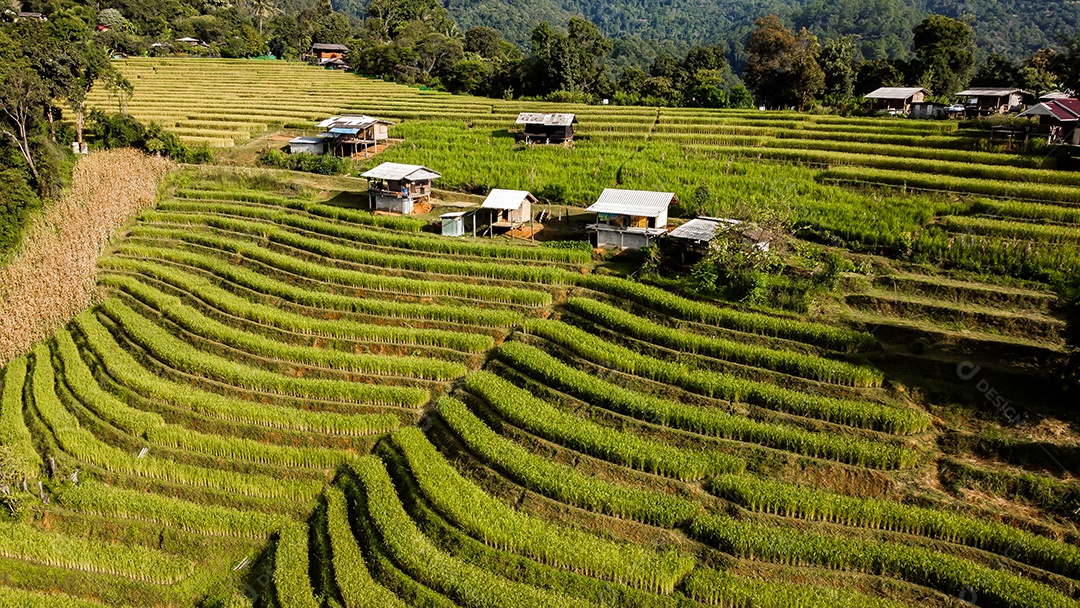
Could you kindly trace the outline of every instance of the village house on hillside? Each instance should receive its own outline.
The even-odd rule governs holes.
[[[647,247],[658,238],[666,234],[668,206],[678,201],[673,193],[615,189],[606,188],[595,203],[585,210],[597,213],[597,223],[588,225],[586,229],[596,234],[596,247],[626,249]]]
[[[962,99],[968,114],[974,114],[985,115],[997,113],[1005,113],[1021,109],[1026,101],[1033,99],[1033,95],[1022,89],[1014,88],[972,88],[960,92],[955,95]]]
[[[433,181],[442,175],[423,166],[386,162],[360,175],[369,180],[369,207],[379,211],[386,211],[408,215],[412,213],[416,204],[430,201]]]
[[[523,136],[526,143],[561,144],[572,142],[574,134],[574,124],[578,123],[575,114],[565,113],[558,113],[552,114],[523,112],[518,115],[515,125],[524,125]]]
[[[308,52],[300,58],[306,60],[313,57],[319,66],[336,69],[349,69],[345,59],[345,55],[349,50],[347,46],[342,44],[313,43]]]
[[[922,103],[929,92],[923,87],[882,87],[863,96],[870,101],[871,109],[877,111],[902,113],[907,114],[911,112],[913,103]]]
[[[380,144],[385,147],[388,141],[388,130],[394,123],[384,120],[363,115],[332,116],[317,125],[323,132],[316,136],[303,136],[292,139],[289,143],[289,153],[332,154],[336,156],[349,157],[359,154],[369,155],[378,152]]]
[[[1072,98],[1056,98],[1035,105],[1019,115],[1023,117],[1038,117],[1039,124],[1047,129],[1047,143],[1054,145],[1080,146],[1080,99]]]
[[[490,227],[509,230],[515,230],[532,219],[532,204],[537,202],[537,198],[528,191],[499,189],[492,189],[480,208],[489,210],[490,216]]]

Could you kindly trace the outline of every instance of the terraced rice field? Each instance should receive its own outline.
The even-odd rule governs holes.
[[[289,126],[292,133],[312,132],[316,121],[342,112],[365,113],[399,122],[390,134],[405,141],[364,164],[393,161],[427,165],[442,173],[441,188],[481,194],[494,187],[527,189],[551,202],[586,206],[606,187],[674,191],[685,206],[675,214],[725,215],[747,207],[784,211],[810,238],[866,252],[914,258],[978,273],[988,272],[1045,281],[1080,270],[1080,248],[1058,246],[1080,242],[1080,178],[1073,172],[1053,171],[1054,158],[1047,154],[1019,154],[984,150],[985,132],[962,129],[956,121],[923,121],[892,118],[861,119],[779,112],[564,105],[559,111],[575,112],[580,120],[575,148],[521,148],[508,133],[519,110],[551,111],[552,104],[454,96],[285,62],[172,59],[135,59],[116,64],[137,88],[127,108],[137,119],[158,121],[193,143],[227,146]],[[97,88],[90,102],[104,108],[117,107],[103,88]]]
[[[524,186],[565,204],[584,203],[603,186],[652,187],[668,184],[687,202],[701,185],[712,191],[710,213],[745,204],[790,204],[809,238],[847,249],[862,271],[848,274],[844,299],[800,316],[694,300],[617,275],[588,252],[499,239],[446,239],[425,231],[426,220],[383,216],[341,206],[306,176],[268,177],[235,168],[186,168],[154,208],[143,212],[100,261],[102,301],[27,355],[8,364],[0,377],[0,453],[19,515],[0,522],[0,606],[486,607],[523,606],[916,606],[1071,607],[1080,604],[1079,450],[1066,413],[1040,401],[1038,365],[1060,354],[1062,324],[1043,278],[1075,270],[1073,183],[1033,158],[977,151],[955,123],[858,120],[770,113],[580,107],[583,137],[572,149],[519,149],[502,132],[523,104],[442,95],[284,63],[132,59],[121,66],[138,91],[130,109],[139,118],[161,120],[193,140],[225,143],[349,110],[399,119],[403,142],[378,158],[428,164],[446,175],[445,187],[465,191]],[[1045,186],[1040,203],[986,198],[980,188]],[[983,381],[1031,420],[1012,425],[984,398]],[[952,194],[913,193],[888,185],[898,173],[905,180]],[[837,185],[850,178],[886,183],[880,190]],[[974,361],[980,369],[958,380],[957,369]]]
[[[33,507],[43,518],[1,525],[0,596],[13,605],[248,606],[676,606],[949,606],[958,592],[977,594],[981,606],[1076,606],[1080,553],[1063,523],[1045,525],[917,484],[943,465],[935,420],[863,355],[878,348],[873,337],[861,331],[702,304],[622,278],[595,273],[589,252],[479,240],[449,240],[420,231],[424,221],[372,215],[278,192],[216,188],[196,180],[141,216],[101,264],[105,300],[3,371],[3,445],[20,456],[29,491],[22,500],[36,504],[38,479],[50,504]]]

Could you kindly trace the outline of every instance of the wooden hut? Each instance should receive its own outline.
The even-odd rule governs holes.
[[[987,115],[997,113],[1005,113],[1021,109],[1026,101],[1032,99],[1033,95],[1021,89],[1015,88],[972,88],[960,92],[955,95],[962,99],[969,115]]]
[[[577,123],[575,114],[561,113],[550,114],[523,112],[518,115],[515,125],[524,125],[522,136],[526,143],[557,144],[572,142],[574,133],[573,125]]]
[[[342,44],[314,43],[302,59],[312,58],[316,61],[318,65],[335,69],[349,69],[345,59],[345,55],[349,50],[347,46]]]
[[[763,251],[768,251],[770,247],[770,237],[759,228],[734,219],[727,218],[697,217],[673,229],[667,236],[679,243],[681,258],[684,263],[698,259],[706,253],[717,236],[727,231],[737,231],[741,234],[743,242]]]
[[[440,217],[442,224],[442,236],[459,237],[464,236],[465,232],[464,218],[470,212],[464,211],[444,213]]]
[[[532,219],[531,205],[537,202],[536,197],[527,191],[499,189],[492,189],[480,208],[489,210],[491,228],[514,230]]]
[[[1048,143],[1054,145],[1080,146],[1080,99],[1070,98],[1056,98],[1035,105],[1019,115],[1023,117],[1037,117],[1040,126],[1045,128]]]
[[[336,156],[349,157],[362,153],[367,153],[381,144],[385,145],[388,140],[388,130],[394,123],[385,120],[363,115],[333,116],[320,122],[317,126],[325,131],[319,137],[326,139],[326,152]]]
[[[369,182],[369,208],[407,215],[411,214],[416,203],[429,201],[431,197],[433,180],[442,176],[424,166],[386,162],[362,174]]]
[[[869,101],[872,109],[876,111],[900,113],[907,114],[911,112],[912,103],[922,103],[929,92],[923,87],[882,87],[863,96]]]
[[[587,230],[596,234],[596,246],[603,248],[631,249],[646,247],[666,233],[668,207],[677,201],[673,193],[614,189],[606,188],[595,203],[585,210],[597,213],[597,222],[587,226]]]

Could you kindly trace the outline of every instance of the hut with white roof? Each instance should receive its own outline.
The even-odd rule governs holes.
[[[381,144],[385,145],[388,139],[388,130],[394,123],[385,120],[364,115],[333,116],[322,121],[317,126],[324,131],[318,136],[325,141],[326,151],[337,156],[350,157],[359,153],[365,153]]]
[[[536,197],[529,192],[521,190],[492,189],[480,208],[489,210],[491,228],[514,230],[532,219],[532,212],[531,205],[537,202]]]
[[[432,193],[432,181],[442,176],[424,166],[385,162],[361,175],[369,180],[369,207],[381,211],[386,211],[408,215],[412,213],[416,203],[429,201]]]
[[[606,188],[595,203],[585,210],[597,213],[597,223],[588,225],[586,229],[596,234],[596,246],[603,248],[632,249],[647,247],[657,239],[666,234],[668,207],[678,201],[673,193],[616,189]]]
[[[870,101],[873,110],[894,112],[906,114],[910,113],[912,104],[924,102],[925,98],[930,93],[923,87],[881,87],[865,95],[864,98]]]
[[[523,136],[526,143],[557,144],[563,144],[573,141],[574,129],[573,125],[578,122],[575,115],[571,113],[543,113],[523,112],[518,115],[515,124],[524,125]]]

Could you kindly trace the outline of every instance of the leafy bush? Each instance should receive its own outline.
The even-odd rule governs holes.
[[[90,116],[90,127],[94,135],[93,144],[96,148],[110,149],[126,147],[133,147],[154,154],[165,156],[182,163],[210,163],[213,159],[212,151],[205,145],[196,148],[192,148],[183,143],[178,136],[170,132],[155,121],[145,125],[130,115],[119,113],[110,115],[100,111],[93,111]]]
[[[308,153],[286,154],[280,150],[270,149],[259,158],[261,164],[282,169],[294,170],[326,175],[336,175],[343,174],[351,169],[352,163],[349,159],[325,154],[312,154]]]
[[[23,172],[16,169],[0,170],[0,190],[4,195],[0,200],[0,257],[4,256],[13,250],[17,245],[32,213],[41,208],[41,202],[36,194],[30,187]]]

